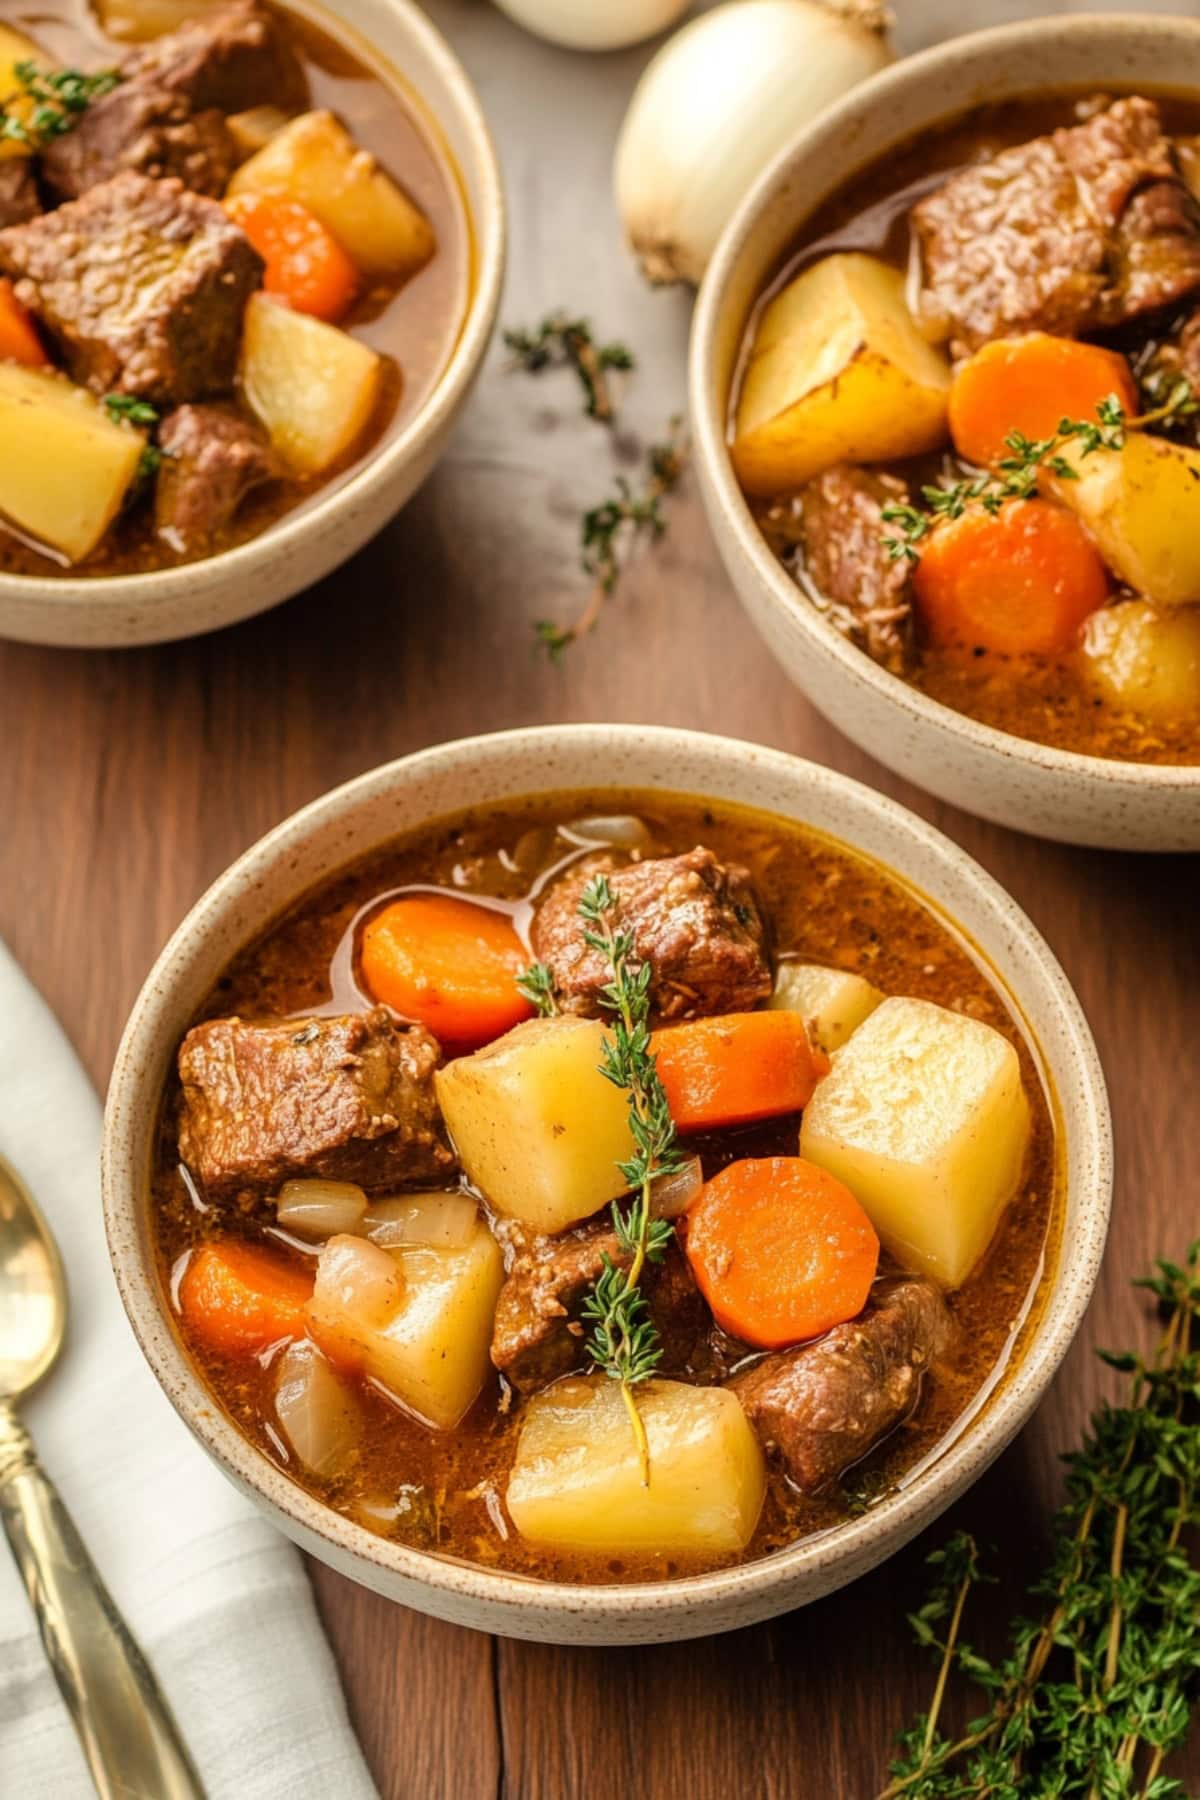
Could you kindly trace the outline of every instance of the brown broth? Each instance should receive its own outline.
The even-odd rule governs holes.
[[[426,116],[419,98],[405,89],[402,70],[396,70],[313,0],[298,0],[296,6],[275,6],[300,54],[315,109],[330,109],[427,215],[438,246],[429,263],[397,289],[367,291],[359,299],[340,325],[384,357],[384,380],[376,414],[362,440],[331,474],[271,483],[248,496],[229,525],[203,554],[214,554],[256,537],[284,515],[300,510],[345,483],[382,445],[418,413],[437,385],[462,330],[473,278],[471,229],[459,177],[434,121]],[[55,553],[42,551],[0,521],[0,572],[45,576],[116,575],[163,569],[196,560],[196,552],[179,552],[157,535],[145,501],[129,506],[86,561],[68,566]],[[62,0],[61,6],[23,5],[10,21],[64,65],[93,69],[115,63],[131,46],[106,36],[86,0]]]
[[[1200,721],[1162,723],[1117,708],[1092,689],[1076,652],[1060,657],[1008,656],[993,652],[953,653],[918,641],[915,665],[908,676],[911,684],[943,704],[1011,735],[1078,753],[1151,764],[1188,765],[1200,763]],[[1079,111],[1095,104],[1095,91],[1062,90],[1033,99],[980,106],[888,151],[826,200],[807,223],[801,243],[788,256],[765,289],[748,323],[742,355],[745,361],[761,309],[784,285],[821,256],[847,250],[867,252],[906,270],[910,253],[909,210],[945,176],[970,162],[984,161],[1002,150],[1077,121]],[[787,495],[749,502],[757,519],[808,597],[800,553],[779,528],[778,515],[787,511]],[[975,473],[949,454],[887,465],[913,485]],[[1200,134],[1200,102],[1154,92],[1170,134]],[[735,381],[730,413],[731,429],[739,384]],[[1132,348],[1129,331],[1117,347]]]
[[[831,1494],[805,1500],[776,1469],[757,1534],[740,1560],[754,1559],[835,1524],[901,1485],[951,1440],[1018,1360],[1057,1254],[1061,1176],[1051,1111],[1035,1054],[971,947],[913,891],[872,863],[815,834],[765,814],[654,795],[603,793],[550,796],[457,817],[373,853],[311,893],[233,961],[197,1015],[263,1017],[316,1010],[333,1001],[331,972],[350,926],[365,906],[397,886],[432,883],[517,904],[535,876],[571,848],[550,828],[591,813],[635,812],[651,826],[654,854],[691,849],[698,841],[750,868],[774,930],[776,949],[861,972],[886,993],[915,995],[969,1012],[1004,1032],[1018,1049],[1035,1125],[1027,1174],[982,1264],[950,1301],[960,1328],[954,1366],[928,1381],[917,1413]],[[491,1375],[478,1401],[455,1432],[433,1432],[371,1390],[361,1389],[368,1425],[354,1466],[329,1484],[295,1478],[329,1504],[385,1536],[444,1554],[540,1577],[605,1583],[686,1575],[712,1563],[655,1556],[599,1557],[548,1552],[521,1541],[505,1517],[502,1498],[522,1415],[519,1403],[505,1413],[499,1379]],[[190,1249],[218,1235],[262,1239],[270,1223],[234,1207],[215,1214],[198,1211],[178,1171],[175,1145],[178,1087],[173,1078],[164,1097],[151,1203],[164,1295]],[[289,1452],[271,1421],[272,1370],[259,1364],[222,1361],[190,1345],[190,1352],[226,1413],[271,1460],[290,1471]],[[708,1172],[741,1155],[796,1154],[798,1122],[796,1118],[713,1136],[699,1145]],[[706,1354],[719,1362],[731,1346],[716,1333]],[[343,955],[337,1006],[347,1004]]]

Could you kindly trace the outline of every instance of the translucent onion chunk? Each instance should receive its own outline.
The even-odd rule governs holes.
[[[362,1222],[362,1228],[373,1243],[387,1250],[418,1246],[446,1249],[462,1249],[471,1241],[478,1219],[478,1206],[471,1196],[461,1193],[432,1192],[423,1194],[406,1194],[383,1200],[371,1206]]]
[[[280,1189],[276,1204],[278,1224],[301,1236],[314,1240],[326,1239],[340,1233],[358,1232],[368,1204],[364,1190],[355,1184],[313,1179],[296,1179],[285,1182]]]
[[[380,1246],[360,1237],[338,1234],[328,1241],[319,1255],[311,1308],[318,1315],[331,1311],[371,1329],[382,1327],[394,1317],[404,1299],[405,1281],[397,1260]]]
[[[330,1477],[340,1472],[358,1447],[364,1423],[357,1398],[310,1339],[300,1339],[291,1343],[277,1362],[276,1414],[285,1437],[300,1463],[314,1476]]]
[[[656,1179],[651,1188],[651,1211],[653,1216],[672,1221],[682,1215],[698,1196],[704,1185],[701,1161],[693,1155],[677,1173]]]
[[[570,839],[611,846],[632,852],[644,852],[651,847],[651,835],[644,821],[634,815],[612,815],[608,816],[593,816],[571,821],[561,828],[562,834]]]

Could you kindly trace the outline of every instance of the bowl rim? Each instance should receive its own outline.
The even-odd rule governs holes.
[[[729,284],[762,212],[785,179],[798,174],[815,146],[848,130],[864,107],[885,113],[893,96],[930,72],[983,62],[989,54],[1017,46],[1090,41],[1097,33],[1122,39],[1152,30],[1160,36],[1186,38],[1193,47],[1200,47],[1200,18],[1147,13],[1081,14],[1021,20],[966,33],[900,59],[869,77],[795,133],[749,187],[722,232],[700,286],[690,334],[688,360],[688,403],[695,458],[742,558],[776,607],[837,662],[849,680],[899,708],[914,725],[956,735],[988,753],[1026,763],[1043,772],[1072,780],[1117,781],[1132,787],[1187,792],[1200,787],[1200,765],[1140,763],[1061,749],[989,726],[931,697],[881,667],[849,641],[811,604],[797,605],[797,590],[766,544],[733,473],[726,441],[726,420],[712,381],[713,347]],[[966,105],[929,115],[924,130],[969,109]],[[1005,92],[1005,96],[1039,91],[1036,79]],[[836,190],[833,186],[815,194],[814,207]],[[896,142],[908,142],[919,133],[905,132]]]
[[[520,728],[438,744],[367,771],[311,801],[268,832],[229,866],[192,907],[156,960],[135,1002],[116,1054],[105,1112],[102,1157],[103,1204],[109,1253],[125,1309],[144,1356],[177,1411],[228,1476],[281,1512],[305,1543],[317,1540],[379,1574],[513,1616],[540,1612],[613,1624],[644,1607],[661,1619],[736,1599],[739,1604],[833,1570],[848,1579],[926,1525],[969,1480],[979,1453],[998,1454],[1036,1409],[1081,1324],[1097,1277],[1108,1226],[1112,1181],[1112,1127],[1103,1069],[1081,1006],[1054,954],[1018,904],[974,859],[926,821],[851,777],[782,751],[721,736],[663,726],[571,724]],[[149,1052],[156,1030],[171,1017],[173,991],[193,946],[231,904],[302,849],[310,833],[333,828],[349,811],[441,774],[468,777],[484,758],[568,748],[601,760],[618,748],[635,757],[649,786],[663,757],[683,753],[697,766],[765,769],[797,792],[793,816],[803,823],[803,793],[819,790],[853,810],[855,834],[841,841],[881,861],[861,843],[867,826],[904,837],[1019,943],[1029,977],[1058,1016],[1065,1060],[1076,1074],[1077,1103],[1071,1119],[1082,1199],[1078,1228],[1062,1244],[1042,1312],[1016,1372],[923,1474],[863,1515],[754,1561],[698,1575],[607,1586],[551,1581],[432,1554],[379,1537],[310,1495],[267,1458],[228,1418],[193,1366],[161,1301],[159,1279],[138,1224],[145,1205],[145,1178],[131,1154],[141,1107],[158,1105],[159,1079]],[[347,863],[372,847],[345,844]],[[1010,980],[1013,1001],[1022,1008],[1021,988]],[[509,796],[537,791],[526,784]]]
[[[264,557],[320,537],[335,515],[372,501],[453,417],[486,353],[499,304],[506,259],[507,211],[498,153],[477,92],[457,54],[416,0],[375,0],[398,18],[444,81],[448,105],[436,109],[412,83],[407,85],[421,131],[445,135],[442,114],[454,112],[466,138],[480,199],[473,205],[466,190],[465,157],[454,157],[443,143],[462,197],[473,266],[471,290],[458,335],[425,401],[392,440],[386,438],[342,484],[297,512],[286,513],[241,544],[172,566],[109,576],[78,574],[68,570],[57,577],[0,572],[0,599],[8,593],[52,607],[77,608],[81,599],[95,594],[110,605],[125,602],[156,607],[179,599],[200,582],[232,585],[255,574]],[[301,0],[297,9],[341,40],[358,38],[390,66],[392,61],[362,28],[343,18],[333,0]]]

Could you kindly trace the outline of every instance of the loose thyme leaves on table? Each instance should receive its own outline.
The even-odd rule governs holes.
[[[1060,453],[1067,444],[1078,440],[1081,458],[1101,449],[1123,450],[1128,430],[1181,419],[1200,410],[1187,380],[1179,377],[1162,405],[1134,419],[1127,418],[1116,394],[1098,402],[1095,421],[1062,419],[1054,435],[1035,441],[1014,430],[1004,440],[1008,453],[994,469],[977,477],[945,485],[923,485],[921,494],[924,505],[894,504],[881,509],[883,522],[901,527],[898,535],[885,535],[883,541],[891,560],[919,561],[922,542],[939,519],[959,519],[972,501],[994,516],[1007,500],[1036,497],[1039,477],[1045,470],[1065,480],[1079,480],[1079,470]]]
[[[630,1128],[636,1147],[633,1158],[617,1166],[634,1196],[624,1209],[615,1201],[611,1211],[619,1248],[631,1261],[626,1269],[604,1255],[602,1272],[582,1305],[582,1318],[591,1327],[586,1347],[597,1368],[620,1384],[635,1440],[644,1486],[650,1481],[649,1445],[633,1390],[654,1374],[663,1349],[639,1285],[647,1263],[661,1263],[673,1234],[671,1222],[651,1215],[651,1191],[654,1181],[678,1172],[684,1165],[667,1101],[650,1048],[649,1011],[650,964],[636,962],[634,933],[619,924],[619,900],[605,874],[589,879],[578,902],[585,943],[607,960],[612,976],[599,995],[610,1020],[599,1072],[628,1095]],[[557,1011],[552,973],[544,964],[534,964],[520,981],[520,988],[544,1016]]]
[[[14,64],[13,73],[19,86],[0,106],[0,138],[17,141],[35,150],[75,129],[82,115],[93,101],[113,91],[123,77],[115,68],[88,75],[74,69],[56,71],[42,69],[30,59]]]
[[[533,331],[511,329],[504,332],[503,341],[513,353],[513,366],[535,375],[551,368],[571,367],[576,372],[584,392],[586,414],[592,418],[608,424],[615,414],[607,377],[610,371],[631,371],[637,366],[632,352],[620,342],[599,345],[595,342],[589,323],[584,319],[570,319],[565,313],[559,312],[547,316]]]
[[[1161,1261],[1154,1276],[1138,1284],[1153,1293],[1167,1321],[1154,1358],[1101,1352],[1104,1360],[1130,1378],[1124,1405],[1102,1405],[1081,1448],[1066,1458],[1068,1499],[1054,1520],[1050,1564],[1029,1590],[1038,1610],[1013,1622],[1008,1652],[994,1662],[967,1643],[961,1633],[969,1595],[984,1575],[974,1540],[960,1532],[928,1560],[937,1577],[925,1605],[910,1620],[917,1639],[940,1658],[931,1709],[898,1739],[900,1750],[881,1800],[1059,1800],[1186,1800],[1183,1785],[1162,1772],[1165,1760],[1187,1740],[1190,1708],[1200,1670],[1200,1576],[1193,1533],[1200,1521],[1200,1240],[1191,1246],[1184,1267]],[[989,1708],[955,1738],[938,1727],[943,1702],[955,1671],[984,1692]]]

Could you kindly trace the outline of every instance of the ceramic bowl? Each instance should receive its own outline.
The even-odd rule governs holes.
[[[319,580],[357,551],[399,511],[435,466],[482,363],[494,324],[505,263],[505,211],[499,164],[478,98],[457,57],[413,0],[339,0],[326,8],[312,0],[291,0],[292,9],[358,50],[364,63],[395,75],[415,113],[446,149],[461,181],[473,243],[473,280],[462,328],[435,388],[413,417],[383,440],[352,477],[245,543],[215,556],[161,571],[119,576],[34,578],[0,573],[0,637],[57,645],[119,647],[177,639],[213,630],[265,610]]]
[[[803,130],[753,186],[723,234],[701,287],[691,337],[689,391],[695,459],[705,508],[729,575],[758,630],[790,676],[837,727],[888,767],[963,809],[1035,835],[1095,846],[1159,851],[1200,849],[1200,767],[1158,767],[1084,756],[1017,738],[957,713],[888,673],[845,639],[802,595],[766,545],[735,480],[726,447],[728,407],[741,343],[754,303],[811,214],[845,182],[891,147],[973,106],[1064,88],[1200,90],[1200,22],[1180,17],[1127,16],[1046,17],[965,36],[903,61],[872,78]]]
[[[224,1472],[305,1549],[376,1592],[442,1618],[512,1636],[576,1644],[678,1640],[751,1624],[822,1596],[873,1567],[925,1527],[984,1470],[1033,1413],[1083,1317],[1100,1262],[1108,1218],[1111,1180],[1110,1120],[1103,1078],[1089,1029],[1061,969],[1031,923],[990,877],[942,835],[894,803],[834,772],[758,746],[677,730],[615,726],[562,726],[516,731],[444,745],[382,767],[314,802],[267,835],[213,885],[167,944],[138,998],[118,1052],[104,1120],[103,1189],[110,1252],[126,1309],[146,1357],[179,1413]],[[198,1376],[171,1324],[149,1231],[148,1186],[160,1096],[180,1038],[228,959],[314,884],[364,851],[454,811],[546,791],[610,786],[692,794],[755,807],[813,826],[877,860],[906,881],[971,940],[1023,1024],[1052,1102],[1060,1143],[1066,1208],[1061,1252],[1024,1358],[952,1444],[904,1487],[864,1516],[755,1563],[698,1577],[628,1586],[572,1586],[501,1573],[384,1541],[307,1495],[230,1423]]]

